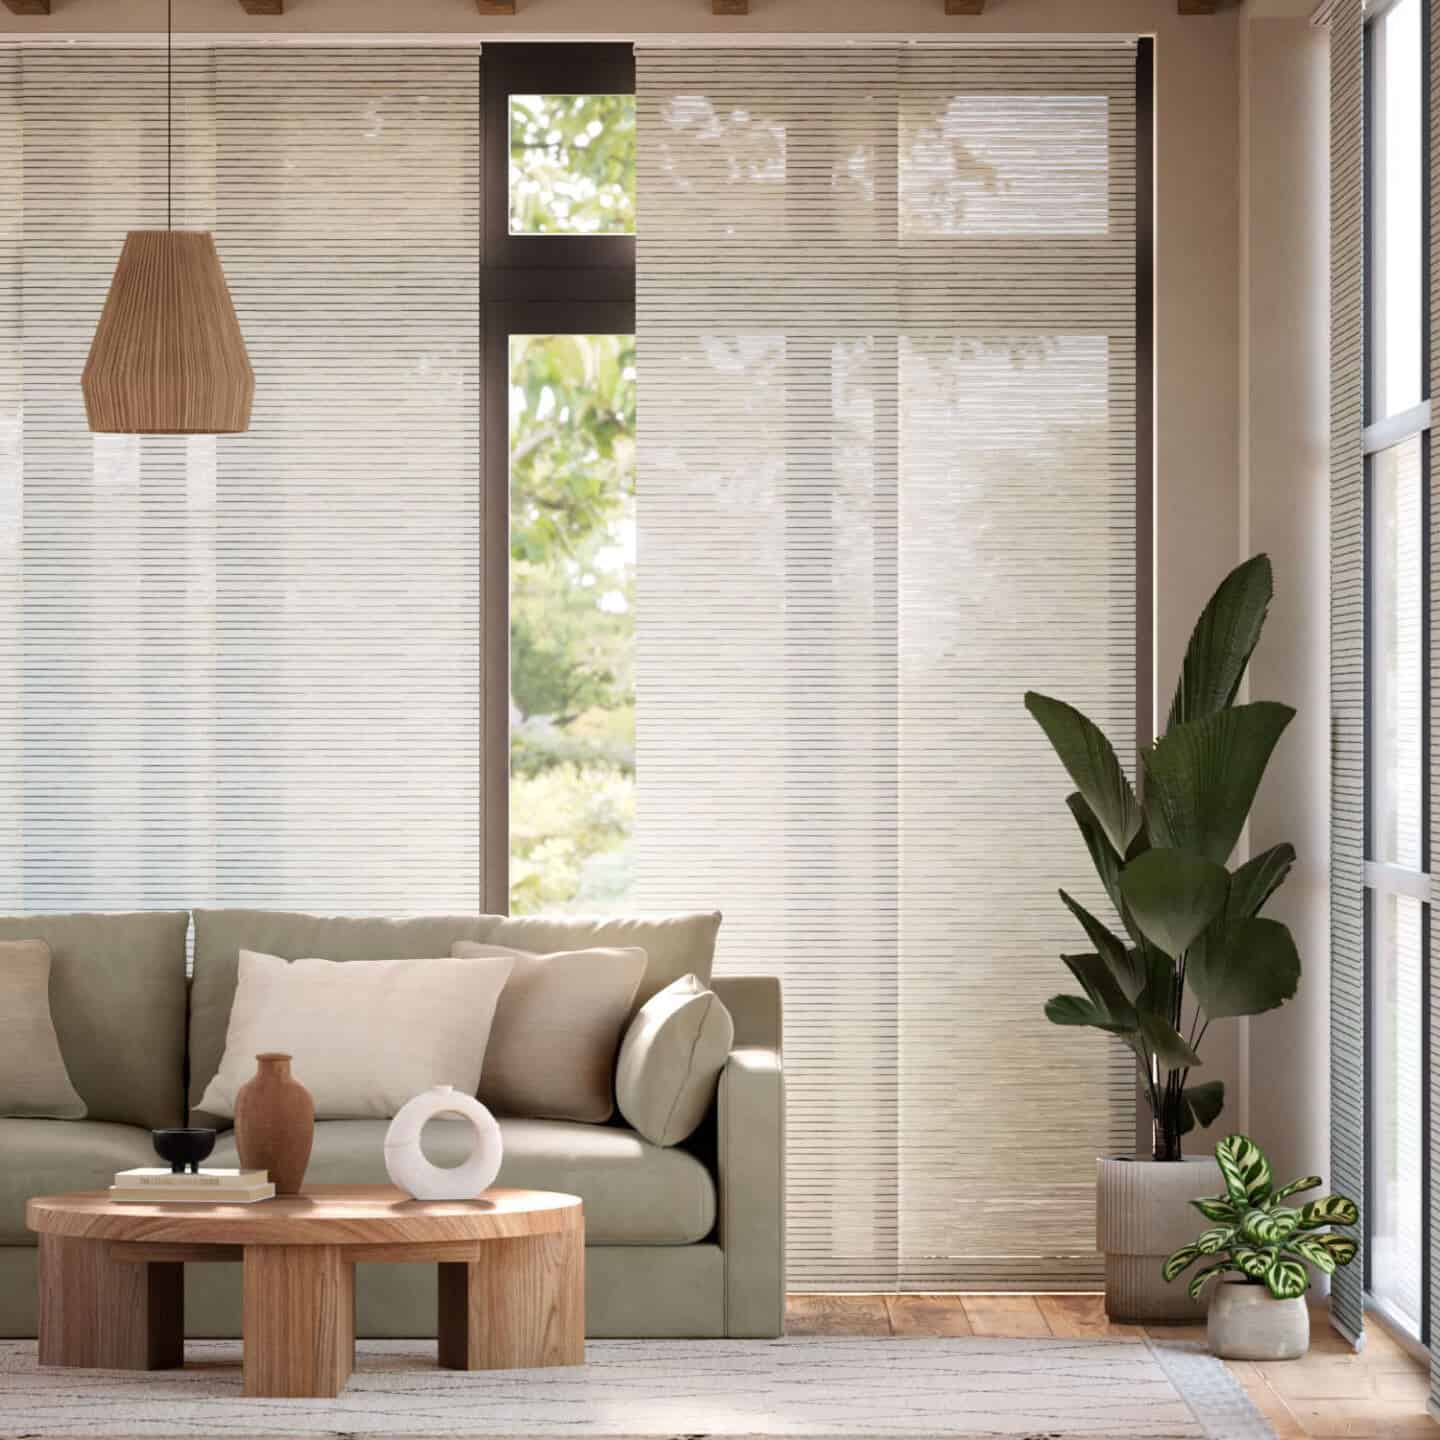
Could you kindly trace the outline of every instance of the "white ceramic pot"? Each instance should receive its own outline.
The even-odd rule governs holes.
[[[1106,1311],[1110,1319],[1122,1323],[1198,1323],[1205,1315],[1206,1299],[1191,1300],[1187,1293],[1188,1276],[1167,1284],[1162,1277],[1162,1265],[1169,1255],[1192,1241],[1209,1223],[1187,1202],[1224,1193],[1224,1179],[1213,1156],[1170,1162],[1104,1157],[1097,1162],[1097,1246],[1106,1256]]]
[[[1304,1297],[1276,1300],[1263,1284],[1228,1281],[1215,1285],[1207,1317],[1207,1336],[1210,1350],[1222,1359],[1264,1361],[1293,1360],[1305,1355],[1309,1342],[1308,1308]]]

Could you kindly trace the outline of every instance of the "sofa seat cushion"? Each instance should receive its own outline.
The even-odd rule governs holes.
[[[707,1167],[685,1150],[657,1147],[630,1130],[616,1126],[518,1118],[500,1120],[505,1156],[497,1185],[578,1194],[584,1203],[587,1244],[596,1245],[683,1245],[702,1241],[714,1227],[717,1194]],[[389,1184],[382,1148],[388,1120],[328,1120],[317,1122],[307,1184]],[[441,1118],[425,1128],[423,1143],[426,1155],[437,1165],[455,1165],[468,1153],[472,1132],[468,1123]],[[218,1167],[238,1165],[233,1134],[222,1135],[209,1164]]]
[[[149,1130],[121,1124],[83,1120],[0,1118],[0,1245],[36,1245],[37,1236],[25,1228],[25,1203],[34,1196],[109,1188],[118,1170],[157,1164]]]

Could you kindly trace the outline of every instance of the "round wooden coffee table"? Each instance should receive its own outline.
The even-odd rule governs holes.
[[[34,1198],[27,1205],[27,1226],[39,1234],[40,1364],[129,1369],[173,1368],[183,1364],[183,1267],[186,1261],[235,1261],[243,1264],[244,1394],[273,1397],[334,1397],[346,1385],[354,1357],[354,1264],[435,1262],[439,1271],[438,1356],[440,1365],[457,1369],[502,1369],[584,1363],[584,1230],[581,1200],[565,1194],[496,1188],[473,1201],[419,1202],[388,1186],[308,1186],[302,1194],[245,1205],[114,1202],[103,1191]]]

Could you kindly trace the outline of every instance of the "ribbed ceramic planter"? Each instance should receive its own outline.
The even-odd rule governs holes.
[[[1223,1359],[1269,1361],[1298,1359],[1307,1352],[1309,1341],[1308,1305],[1303,1297],[1276,1300],[1264,1285],[1227,1281],[1215,1287],[1207,1317],[1207,1338],[1212,1353]]]
[[[1106,1311],[1110,1319],[1124,1323],[1198,1323],[1205,1316],[1206,1300],[1193,1301],[1187,1295],[1186,1278],[1166,1284],[1161,1273],[1165,1258],[1194,1239],[1207,1224],[1188,1201],[1224,1193],[1224,1182],[1217,1163],[1209,1156],[1170,1162],[1101,1157],[1097,1175],[1097,1243],[1106,1260]]]

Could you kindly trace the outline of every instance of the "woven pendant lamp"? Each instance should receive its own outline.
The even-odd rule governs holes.
[[[167,229],[128,232],[81,379],[87,417],[91,432],[160,435],[241,433],[249,428],[255,378],[211,233],[171,229],[171,48],[173,29],[167,0]]]

